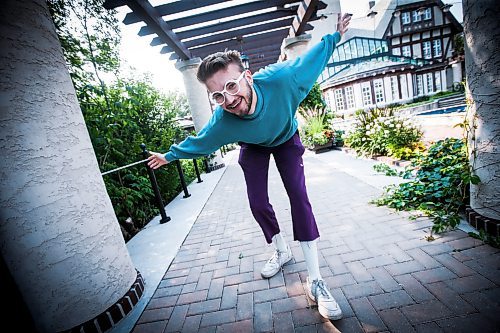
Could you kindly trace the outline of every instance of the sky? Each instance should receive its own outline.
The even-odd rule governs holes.
[[[153,85],[157,88],[164,92],[173,91],[185,92],[182,74],[174,67],[175,61],[170,61],[168,54],[160,54],[161,46],[152,47],[149,44],[152,38],[151,36],[139,37],[137,34],[143,23],[128,25],[121,23],[126,14],[130,11],[126,5],[117,9],[122,37],[120,48],[120,54],[125,68],[132,67],[137,71],[143,73],[150,73]],[[340,0],[342,11],[352,13],[354,18],[366,15],[368,8],[368,0]],[[461,1],[452,0],[448,1],[445,0],[444,3],[454,4],[450,9],[460,23],[462,20],[462,8]],[[154,0],[149,1],[154,5],[169,1]]]

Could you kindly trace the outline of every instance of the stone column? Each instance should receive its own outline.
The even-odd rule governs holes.
[[[175,66],[183,75],[184,83],[186,91],[187,97],[191,112],[196,132],[199,132],[208,122],[212,114],[212,110],[206,87],[197,79],[196,75],[198,67],[201,62],[201,59],[197,57],[186,61],[178,61]],[[214,170],[224,166],[223,160],[221,156],[220,149],[214,153],[215,155],[209,161],[209,167]]]
[[[453,84],[457,83],[461,84],[462,82],[462,69],[461,62],[456,62],[452,64],[453,82]]]
[[[300,55],[307,50],[309,42],[312,36],[309,34],[300,35],[300,36],[285,38],[283,44],[283,48],[286,54],[287,60],[294,59]]]
[[[131,289],[138,276],[127,250],[119,225],[105,187],[75,92],[45,0],[23,1],[7,0],[2,3],[0,41],[0,143],[2,155],[0,162],[0,220],[0,252],[24,300],[39,332],[58,332],[78,327],[87,321],[89,331],[98,331],[97,325],[102,325],[103,331],[113,325],[106,312],[107,308],[118,310],[114,317],[117,321],[123,317],[117,304]],[[141,291],[125,313],[136,303]],[[95,324],[93,320],[99,316],[100,324]]]

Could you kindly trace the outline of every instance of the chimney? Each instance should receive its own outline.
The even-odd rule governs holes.
[[[375,1],[369,1],[369,9],[372,9],[375,4]]]

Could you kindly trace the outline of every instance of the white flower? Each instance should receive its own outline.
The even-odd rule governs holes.
[[[387,135],[390,133],[389,130],[384,130],[384,134]]]
[[[367,138],[363,137],[361,139],[362,142],[366,141],[366,139]]]
[[[388,126],[392,128],[394,127],[394,124],[392,123]]]
[[[397,123],[399,124],[396,124],[396,128],[398,129],[401,128],[401,124]]]
[[[366,127],[366,129],[370,129],[370,124],[367,124]]]

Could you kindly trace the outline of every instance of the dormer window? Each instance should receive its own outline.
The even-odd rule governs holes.
[[[403,12],[401,16],[402,24],[410,24],[411,22],[410,13],[408,12]]]
[[[419,12],[421,11],[415,10],[412,12],[413,16],[413,22],[417,22],[421,21],[422,17],[421,13]]]
[[[426,20],[431,20],[432,18],[432,9],[430,8],[426,8],[424,11],[423,15],[423,19]]]

